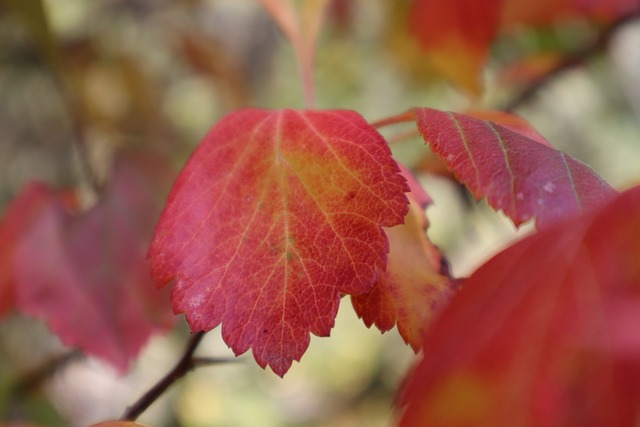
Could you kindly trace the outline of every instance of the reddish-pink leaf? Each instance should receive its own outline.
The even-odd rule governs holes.
[[[618,193],[586,165],[566,154],[527,136],[495,123],[463,115],[426,108],[415,108],[415,113],[419,130],[431,150],[441,157],[458,178],[463,183],[479,198],[486,197],[492,207],[505,212],[517,226],[533,217],[538,226],[546,226],[556,221],[599,205]]]
[[[40,183],[31,183],[25,187],[6,209],[0,221],[0,317],[15,306],[15,286],[13,272],[13,259],[15,248],[22,236],[44,209],[46,205],[53,203],[59,197],[45,185]]]
[[[385,229],[390,245],[389,258],[386,271],[380,273],[371,291],[365,294],[352,296],[352,302],[356,312],[369,328],[373,323],[383,332],[390,330],[396,324],[403,339],[417,352],[421,347],[424,335],[432,320],[448,302],[455,289],[455,282],[450,279],[448,272],[443,270],[444,261],[440,252],[430,241],[425,233],[428,224],[424,209],[410,194],[410,210],[403,225]]]
[[[468,110],[463,114],[485,121],[489,121],[518,133],[544,145],[551,147],[551,144],[526,120],[520,117],[510,113],[498,110]]]
[[[407,211],[406,184],[383,138],[354,111],[270,111],[250,109],[232,113],[214,126],[186,165],[175,184],[161,218],[149,253],[154,278],[162,285],[176,279],[172,299],[175,313],[185,313],[192,330],[209,330],[222,323],[222,337],[237,355],[252,349],[256,360],[262,367],[269,365],[278,376],[286,373],[293,360],[299,360],[309,344],[309,332],[326,337],[333,325],[341,294],[356,294],[370,291],[377,274],[386,266],[388,243],[382,227],[400,224]]]
[[[428,425],[434,427],[483,426],[634,427],[640,415],[640,260],[640,187],[636,187],[588,214],[559,223],[510,247],[489,261],[474,273],[429,330],[425,339],[425,357],[409,377],[401,400],[407,406],[400,425],[404,427]]]
[[[138,164],[130,164],[121,159],[116,165],[112,180],[99,201],[90,211],[80,215],[71,214],[56,198],[51,200],[23,234],[16,246],[13,261],[18,306],[21,311],[43,318],[65,344],[78,347],[85,352],[109,362],[122,372],[126,369],[130,360],[137,354],[152,332],[170,327],[174,318],[171,313],[168,294],[156,290],[149,275],[145,255],[155,219],[160,212],[160,205],[154,194],[154,186],[149,177],[141,173]]]

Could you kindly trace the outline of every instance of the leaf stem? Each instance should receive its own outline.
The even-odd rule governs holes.
[[[134,421],[172,385],[192,370],[198,365],[196,361],[200,359],[193,358],[193,355],[204,336],[205,332],[200,331],[194,334],[187,345],[183,355],[179,361],[172,370],[168,372],[165,376],[143,395],[132,405],[128,407],[120,420],[127,421]]]
[[[414,111],[410,110],[403,113],[396,115],[384,118],[370,123],[371,126],[375,128],[380,128],[386,126],[403,123],[412,122],[416,121]]]
[[[392,145],[399,142],[409,138],[416,137],[420,135],[420,133],[417,129],[413,129],[408,131],[399,133],[387,139],[387,144]]]

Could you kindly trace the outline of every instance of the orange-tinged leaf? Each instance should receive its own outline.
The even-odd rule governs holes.
[[[480,95],[482,88],[481,73],[489,53],[489,48],[498,31],[502,0],[415,0],[410,17],[410,29],[435,67],[448,78],[473,94]]]
[[[593,211],[557,224],[523,240],[494,257],[476,271],[435,322],[425,338],[425,357],[409,377],[401,401],[407,406],[400,423],[401,427],[422,426],[488,426],[629,427],[635,426],[640,415],[640,253],[640,187],[635,187]]]
[[[599,205],[618,193],[586,165],[566,154],[527,136],[501,125],[460,114],[425,108],[415,108],[415,112],[419,131],[433,152],[440,156],[459,179],[479,198],[486,197],[492,207],[505,213],[517,225],[534,218],[538,226],[545,226],[565,217],[571,216]]]
[[[174,318],[171,313],[168,293],[156,290],[149,275],[145,255],[152,231],[153,223],[160,211],[160,205],[154,193],[156,182],[149,182],[152,178],[142,173],[139,164],[119,159],[110,183],[96,205],[88,212],[78,215],[69,211],[58,199],[49,200],[22,235],[16,247],[12,259],[18,307],[21,311],[44,319],[65,344],[77,347],[89,354],[105,360],[122,372],[126,369],[130,360],[137,354],[152,332],[170,328]]]
[[[256,360],[263,368],[268,364],[277,375],[284,375],[294,360],[299,360],[309,344],[309,332],[326,337],[333,325],[341,294],[356,294],[370,291],[377,274],[386,264],[388,241],[382,229],[401,223],[407,211],[406,184],[383,138],[354,111],[271,111],[248,109],[229,114],[214,126],[188,162],[175,184],[159,223],[149,253],[154,278],[162,285],[175,279],[172,299],[175,313],[185,313],[192,330],[209,330],[222,323],[222,337],[237,355],[252,349]]]
[[[455,290],[456,284],[443,269],[444,261],[440,252],[430,241],[426,235],[427,219],[423,207],[410,195],[410,209],[404,224],[385,229],[390,245],[390,250],[387,269],[379,274],[372,290],[364,295],[352,295],[352,302],[357,314],[369,328],[373,323],[383,332],[390,330],[396,324],[403,339],[417,352],[421,347],[424,335],[432,320],[445,306]]]

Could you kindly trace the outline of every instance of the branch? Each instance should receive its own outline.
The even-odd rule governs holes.
[[[500,109],[504,111],[511,112],[532,99],[539,91],[564,72],[582,64],[591,57],[604,50],[619,28],[636,19],[640,18],[640,13],[636,12],[622,17],[618,19],[606,27],[591,44],[588,45],[568,56],[561,62],[546,73],[536,79],[523,91],[508,102]]]
[[[143,395],[132,405],[125,411],[121,418],[122,421],[134,421],[172,385],[197,367],[208,366],[215,364],[228,363],[236,359],[218,358],[198,358],[193,356],[205,333],[206,332],[197,332],[192,337],[186,347],[183,355],[179,361],[170,372]]]

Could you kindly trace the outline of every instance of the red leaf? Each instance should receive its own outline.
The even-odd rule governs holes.
[[[13,257],[16,245],[20,242],[21,237],[43,210],[45,206],[52,203],[58,197],[53,191],[43,184],[39,183],[32,183],[23,189],[19,196],[17,196],[7,208],[0,222],[0,316],[4,315],[15,306],[15,286],[13,272]]]
[[[173,320],[170,310],[168,294],[156,290],[149,275],[145,255],[154,220],[160,209],[148,177],[142,176],[135,165],[118,161],[111,182],[96,206],[86,213],[78,216],[69,212],[58,199],[51,199],[24,233],[16,247],[13,261],[19,309],[34,316],[43,317],[65,344],[78,347],[87,353],[99,357],[112,364],[121,371],[125,370],[131,358],[137,354],[152,332],[170,327]]]
[[[489,46],[497,34],[502,4],[502,0],[415,0],[410,16],[410,29],[434,66],[447,77],[474,95],[479,95],[482,87],[481,72],[489,53]]]
[[[505,212],[517,226],[534,217],[538,226],[545,226],[565,217],[570,216],[599,205],[615,195],[616,191],[587,166],[566,154],[519,133],[500,125],[461,114],[445,112],[427,108],[415,108],[415,113],[419,130],[432,151],[441,157],[458,178],[463,183],[479,198],[486,197],[492,207]]]
[[[557,224],[510,247],[489,261],[474,273],[425,336],[425,357],[409,378],[401,400],[408,406],[400,424],[404,427],[417,426],[517,426],[610,427],[635,426],[640,412],[640,236],[640,187],[636,187],[589,214]]]
[[[430,241],[425,234],[428,224],[424,209],[410,196],[410,210],[403,225],[384,229],[390,241],[390,252],[386,271],[380,273],[371,291],[365,294],[351,296],[355,311],[369,328],[373,323],[383,332],[390,330],[397,323],[398,329],[404,340],[417,352],[421,347],[424,335],[432,320],[448,302],[455,289],[455,284],[442,269],[443,260],[440,252]]]
[[[513,114],[497,110],[467,110],[464,114],[471,117],[485,121],[489,121],[511,130],[539,143],[551,147],[551,144],[528,122],[524,119]]]
[[[387,239],[381,227],[400,224],[407,211],[406,184],[383,138],[354,111],[269,111],[250,109],[230,114],[214,126],[187,164],[177,180],[161,218],[149,253],[154,278],[163,285],[177,278],[173,293],[174,312],[185,313],[192,330],[209,330],[222,323],[222,337],[237,355],[251,349],[261,367],[269,365],[276,374],[283,376],[294,360],[299,360],[309,344],[309,332],[326,337],[333,325],[341,294],[355,294],[369,291],[379,270],[384,270],[388,249]]]

